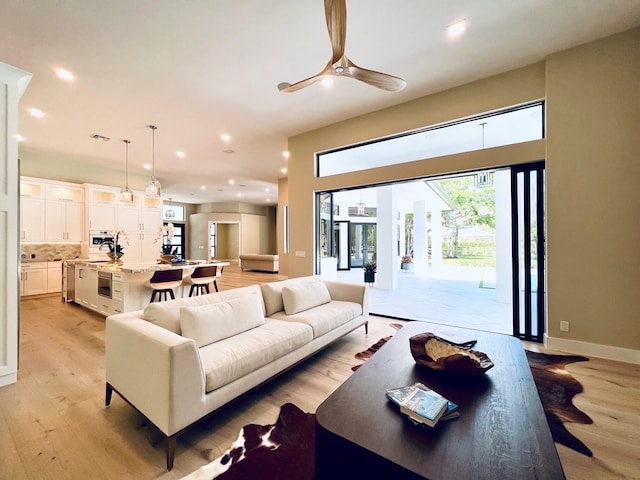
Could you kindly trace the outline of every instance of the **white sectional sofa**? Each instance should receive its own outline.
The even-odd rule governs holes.
[[[106,406],[110,405],[113,390],[141,413],[165,435],[167,440],[167,469],[172,469],[177,436],[188,427],[227,403],[290,368],[361,325],[368,326],[368,299],[366,286],[321,280],[318,275],[256,285],[199,296],[149,304],[144,310],[108,316],[106,320],[105,362],[106,378]]]

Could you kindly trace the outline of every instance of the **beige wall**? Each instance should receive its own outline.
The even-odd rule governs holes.
[[[639,129],[640,28],[635,30],[551,56],[547,61],[475,82],[290,138],[289,182],[281,182],[280,201],[285,199],[290,206],[291,239],[289,255],[283,255],[282,240],[278,242],[281,273],[294,277],[314,273],[314,192],[331,189],[546,159],[547,169],[549,335],[563,339],[640,350],[640,308],[639,221]],[[322,178],[314,178],[314,153],[321,151],[538,99],[547,96],[547,140],[449,156],[355,173]],[[570,320],[570,332],[558,332],[560,320]],[[305,251],[306,257],[295,257],[295,251]],[[278,232],[282,231],[282,218],[280,214]]]
[[[546,63],[547,92],[548,284],[548,308],[551,336],[636,349],[640,347],[640,28],[550,56]],[[560,320],[570,321],[570,332],[559,332],[558,325]]]

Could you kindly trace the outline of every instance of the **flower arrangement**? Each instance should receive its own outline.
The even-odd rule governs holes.
[[[102,246],[107,246],[109,250],[109,253],[124,254],[124,248],[120,242],[121,238],[128,246],[129,244],[128,236],[124,229],[120,229],[112,232],[112,235],[114,239],[112,242],[108,241],[101,244],[99,248],[100,252],[103,250]]]
[[[413,260],[411,255],[404,255],[401,260],[402,265],[403,264],[406,264],[413,263]]]
[[[175,247],[168,243],[174,236],[174,226],[172,223],[168,223],[158,229],[158,232],[154,243],[157,243],[162,238],[162,243],[161,254],[166,255],[176,255],[178,251],[178,247]]]
[[[364,271],[367,273],[374,273],[376,272],[376,268],[377,266],[375,262],[367,262],[364,266]]]

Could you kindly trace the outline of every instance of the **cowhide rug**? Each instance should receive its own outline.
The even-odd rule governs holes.
[[[282,406],[276,423],[272,425],[248,425],[242,428],[237,439],[222,456],[181,480],[243,480],[256,478],[262,480],[312,480],[315,476],[315,414],[304,412],[290,402]],[[580,361],[588,361],[587,357],[564,355],[550,355],[527,351],[527,356],[549,425],[554,440],[587,456],[592,456],[591,450],[564,427],[563,422],[591,424],[592,420],[573,405],[572,398],[583,391],[582,385],[569,374],[564,367],[568,364]],[[392,336],[381,339],[366,350],[355,355],[357,359],[365,361],[373,356]],[[397,330],[403,327],[399,324],[390,324]],[[360,365],[351,368],[356,371]]]
[[[583,391],[583,386],[564,368],[568,364],[581,361],[588,361],[588,357],[568,355],[553,355],[526,351],[527,356],[534,380],[536,384],[554,441],[572,449],[587,456],[592,456],[592,451],[581,441],[567,430],[562,422],[589,424],[593,423],[592,419],[573,404],[573,397]]]
[[[279,416],[275,424],[263,426],[252,424],[243,427],[239,434],[238,438],[222,456],[182,479],[184,480],[245,480],[249,479],[272,480],[309,480],[314,478],[315,460],[315,414],[304,412],[290,402],[281,407]]]

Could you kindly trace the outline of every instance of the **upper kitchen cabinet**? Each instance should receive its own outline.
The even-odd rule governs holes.
[[[110,232],[116,230],[117,197],[119,190],[117,189],[98,185],[84,184],[87,202],[86,203],[86,224],[89,231],[106,231]]]
[[[78,242],[82,240],[85,232],[84,225],[85,218],[84,211],[84,189],[78,186],[59,184],[46,184],[46,191],[45,214],[45,241],[71,241]]]
[[[43,241],[45,236],[44,226],[45,210],[45,184],[32,180],[22,180],[20,184],[20,241],[33,242]]]
[[[144,196],[142,192],[134,192],[133,203],[118,202],[117,222],[118,228],[126,230],[128,232],[156,232],[162,225],[162,206],[161,199],[151,199]]]

